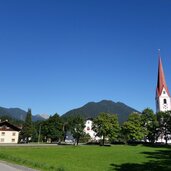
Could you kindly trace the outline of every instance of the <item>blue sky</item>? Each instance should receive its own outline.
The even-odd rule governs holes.
[[[33,114],[40,114],[44,113],[51,114],[57,113],[62,114],[71,109],[79,107],[90,101],[99,101],[105,99],[122,102],[141,111],[145,108],[149,107],[155,110],[155,93],[157,78],[158,53],[156,49],[160,48],[167,83],[171,92],[171,4],[170,0],[109,0],[49,0],[15,0],[4,0],[0,2],[0,63],[0,106],[7,107],[19,107],[25,110],[31,108]]]

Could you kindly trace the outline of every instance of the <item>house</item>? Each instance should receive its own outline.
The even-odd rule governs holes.
[[[5,143],[18,143],[19,137],[19,133],[21,129],[17,127],[10,123],[6,120],[6,121],[1,122],[0,120],[0,144]]]

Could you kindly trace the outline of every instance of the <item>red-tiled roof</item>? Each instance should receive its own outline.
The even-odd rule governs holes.
[[[164,73],[162,63],[161,57],[159,56],[158,72],[158,77],[157,86],[156,93],[156,97],[159,97],[161,95],[163,88],[165,89],[169,97],[170,95],[169,90],[168,90],[166,82]]]

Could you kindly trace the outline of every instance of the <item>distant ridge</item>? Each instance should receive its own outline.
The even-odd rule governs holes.
[[[83,106],[79,108],[75,109],[69,111],[63,115],[61,116],[64,117],[72,116],[76,115],[80,115],[85,118],[95,118],[99,113],[104,112],[112,114],[117,114],[118,116],[119,122],[121,123],[127,120],[129,115],[130,114],[134,112],[140,112],[133,108],[132,108],[121,102],[116,102],[116,103],[110,100],[102,100],[102,101],[95,103],[97,102],[90,102]]]
[[[19,120],[23,120],[24,122],[27,112],[19,108],[8,108],[0,107],[0,116],[8,116],[15,119]],[[40,115],[33,115],[32,118],[33,121],[44,120],[46,119]]]

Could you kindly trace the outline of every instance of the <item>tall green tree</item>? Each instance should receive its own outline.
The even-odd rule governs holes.
[[[30,141],[31,141],[33,132],[33,128],[32,117],[31,109],[28,109],[28,110],[25,121],[23,125],[23,127],[20,134],[20,139],[21,139],[27,143]]]
[[[79,142],[81,137],[84,137],[85,135],[84,129],[85,125],[83,118],[80,116],[75,116],[77,117],[73,117],[71,121],[70,119],[71,131],[71,132],[75,140],[77,145],[78,145]]]
[[[62,140],[63,136],[63,124],[61,119],[59,115],[57,113],[53,115],[54,116],[49,117],[49,119],[45,121],[40,125],[39,126],[39,130],[41,126],[41,133],[44,138],[45,141],[50,140],[52,142],[60,142]]]
[[[170,122],[171,118],[171,111],[168,111],[164,112],[158,112],[157,115],[157,119],[159,123],[159,131],[161,139],[163,137],[165,140],[166,145],[167,143],[170,138],[171,131],[170,127],[171,127],[170,125],[171,121]]]
[[[118,119],[118,117],[115,113],[114,115],[109,115],[110,127],[109,139],[112,141],[116,141],[118,138],[120,131],[120,127]]]
[[[93,124],[93,130],[97,133],[96,136],[102,137],[102,145],[104,145],[106,137],[107,138],[113,140],[115,140],[117,138],[119,131],[120,128],[119,127],[118,119],[117,115],[113,115],[105,113],[101,113],[98,117],[94,119]]]
[[[144,138],[146,130],[145,132],[145,130],[142,126],[142,122],[140,114],[136,113],[132,113],[132,115],[131,113],[128,119],[128,121],[124,122],[122,126],[122,134],[124,138],[125,143],[129,141],[134,142],[142,140]]]
[[[145,134],[145,138],[144,136],[145,141],[147,140],[152,143],[153,143],[158,139],[159,135],[159,130],[158,128],[159,124],[157,120],[157,118],[152,109],[148,108],[147,108],[143,110],[141,117],[142,123],[143,128],[144,126]]]

